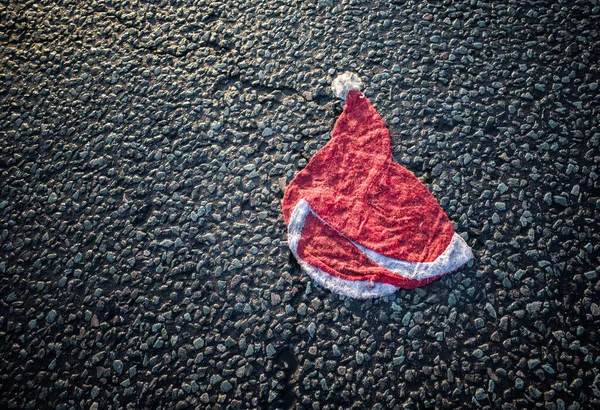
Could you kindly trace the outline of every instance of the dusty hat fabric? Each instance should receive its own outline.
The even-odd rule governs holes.
[[[424,184],[407,169],[393,162],[390,135],[381,117],[359,89],[360,81],[355,74],[346,74],[333,81],[334,92],[346,101],[343,112],[335,124],[330,141],[314,155],[307,165],[291,182],[286,189],[282,204],[284,220],[288,228],[288,244],[303,270],[318,283],[336,293],[359,299],[378,297],[390,294],[401,288],[409,289],[422,286],[458,268],[473,258],[472,251],[463,239],[455,233],[448,217]]]

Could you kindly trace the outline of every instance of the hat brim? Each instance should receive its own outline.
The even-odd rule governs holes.
[[[455,234],[446,249],[433,262],[409,262],[387,257],[369,249],[349,239],[329,225],[314,211],[306,200],[302,199],[294,207],[288,226],[288,235],[289,247],[304,271],[318,283],[336,293],[358,299],[374,298],[388,295],[401,288],[410,289],[425,285],[458,268],[473,258],[472,250],[459,235]]]

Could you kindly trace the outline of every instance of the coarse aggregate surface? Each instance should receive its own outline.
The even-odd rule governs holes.
[[[597,0],[557,1],[332,1],[127,1],[0,1],[0,408],[113,409],[387,408],[600,409],[600,228],[600,68],[600,5]],[[430,189],[476,254],[472,264],[425,287],[370,301],[355,301],[334,295],[314,283],[290,261],[280,204],[284,187],[326,141],[343,104],[330,91],[331,80],[346,69],[360,74],[365,91],[391,130],[395,160],[414,172]]]

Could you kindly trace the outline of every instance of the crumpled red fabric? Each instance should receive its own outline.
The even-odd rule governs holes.
[[[348,280],[368,280],[385,283],[404,288],[411,288],[429,283],[440,275],[422,280],[411,280],[392,272],[369,259],[356,245],[360,245],[386,257],[408,262],[434,262],[448,247],[455,233],[450,220],[426,187],[413,173],[393,161],[389,132],[382,119],[366,97],[358,89],[348,92],[345,107],[333,130],[331,140],[315,154],[304,169],[298,173],[286,189],[282,204],[284,222],[289,225],[292,212],[300,200],[306,200],[313,212],[305,219],[296,257],[328,274]]]

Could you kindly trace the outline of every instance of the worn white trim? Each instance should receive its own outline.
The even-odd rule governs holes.
[[[473,258],[472,251],[461,236],[455,232],[449,244],[442,254],[437,257],[435,261],[431,262],[408,262],[387,257],[353,242],[352,243],[359,249],[372,261],[385,268],[406,278],[413,280],[421,280],[436,276],[455,270]]]
[[[300,262],[303,271],[311,277],[317,283],[335,293],[357,299],[362,299],[377,298],[392,294],[398,290],[399,288],[389,284],[379,283],[374,283],[370,281],[359,281],[347,280],[339,277],[333,276],[305,262]]]
[[[295,206],[291,216],[288,228],[288,239],[289,247],[304,271],[318,283],[336,293],[359,299],[373,298],[388,295],[395,292],[398,288],[392,285],[380,283],[374,283],[370,280],[362,281],[353,281],[330,275],[302,260],[299,256],[297,251],[303,227],[307,216],[310,212],[329,226],[310,206],[306,200],[302,199]],[[450,243],[444,252],[433,262],[409,262],[387,257],[351,241],[361,251],[372,261],[404,278],[412,280],[422,280],[438,276],[455,270],[473,258],[472,250],[461,237],[455,233]],[[336,230],[340,235],[345,236]]]
[[[376,298],[392,294],[399,289],[392,285],[380,283],[374,283],[370,280],[364,281],[356,281],[348,280],[327,274],[327,273],[306,262],[299,257],[297,250],[305,220],[310,212],[314,213],[307,202],[302,198],[295,207],[291,216],[288,228],[288,244],[294,256],[297,260],[305,273],[309,275],[315,282],[337,294],[353,298],[360,299]]]

